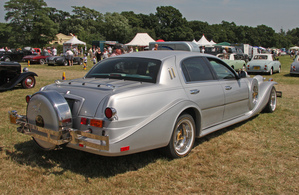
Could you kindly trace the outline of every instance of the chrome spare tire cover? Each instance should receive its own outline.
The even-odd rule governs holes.
[[[28,123],[36,126],[51,130],[58,131],[63,127],[68,128],[72,127],[72,116],[70,108],[66,100],[62,95],[55,91],[39,91],[32,96],[28,104],[27,109],[27,117]],[[34,138],[38,145],[44,149],[49,150],[53,149],[56,147],[54,144],[35,138]],[[39,132],[38,133],[43,136],[47,136],[45,133]],[[56,139],[61,139],[58,137],[51,136],[51,138]]]

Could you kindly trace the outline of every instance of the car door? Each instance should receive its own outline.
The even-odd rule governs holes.
[[[227,65],[223,62],[218,59],[214,58],[207,58],[209,61],[215,73],[224,93],[224,112],[223,119],[224,121],[232,119],[240,116],[245,114],[245,113],[249,111],[249,95],[248,86],[247,82],[243,79],[238,78],[235,72]]]
[[[224,93],[221,85],[215,78],[211,70],[203,57],[191,57],[183,60],[180,65],[184,76],[185,82],[183,82],[183,86],[190,100],[194,102],[198,105],[201,110],[201,126],[203,130],[222,121],[223,120],[224,106]]]

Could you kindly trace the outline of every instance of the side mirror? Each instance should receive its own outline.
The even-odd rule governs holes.
[[[247,73],[246,72],[242,70],[243,71],[239,71],[238,74],[239,78],[246,78],[247,77]]]

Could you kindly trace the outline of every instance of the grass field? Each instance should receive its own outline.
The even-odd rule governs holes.
[[[30,137],[17,133],[15,125],[11,125],[8,120],[7,111],[15,109],[21,114],[25,114],[26,105],[24,96],[35,93],[41,87],[62,78],[62,73],[66,72],[66,78],[70,79],[84,76],[87,71],[81,66],[65,67],[60,66],[50,67],[46,65],[31,65],[29,69],[38,74],[36,87],[28,90],[17,88],[13,90],[0,93],[0,116],[2,120],[0,126],[0,194],[299,194],[299,150],[298,146],[299,134],[299,77],[290,77],[289,68],[292,61],[288,56],[281,56],[280,60],[282,64],[282,72],[271,76],[278,84],[275,88],[283,92],[283,97],[278,99],[277,109],[273,114],[262,113],[249,120],[219,131],[197,140],[194,148],[187,158],[172,160],[166,158],[156,150],[120,157],[103,157],[67,148],[48,152],[38,149]],[[89,62],[87,70],[93,65]],[[28,67],[24,62],[23,67]],[[271,77],[264,74],[266,78]]]

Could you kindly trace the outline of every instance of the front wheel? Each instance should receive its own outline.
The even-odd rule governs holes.
[[[265,108],[264,107],[264,112],[271,113],[275,111],[276,110],[277,102],[277,96],[275,87],[272,87],[269,99],[267,104]]]
[[[27,89],[32,88],[34,87],[36,82],[35,81],[35,77],[33,76],[28,76],[21,82],[23,83],[21,83],[23,88]]]
[[[273,68],[271,68],[269,72],[269,75],[272,75],[273,73]]]
[[[64,66],[68,66],[68,61],[66,59],[63,63]]]
[[[191,151],[193,147],[195,140],[195,123],[192,117],[188,114],[182,114],[177,120],[173,131],[172,136],[168,145],[166,148],[166,151],[169,156],[173,158],[181,158],[187,156]]]
[[[40,59],[40,64],[43,65],[45,64],[45,60],[44,59]]]

